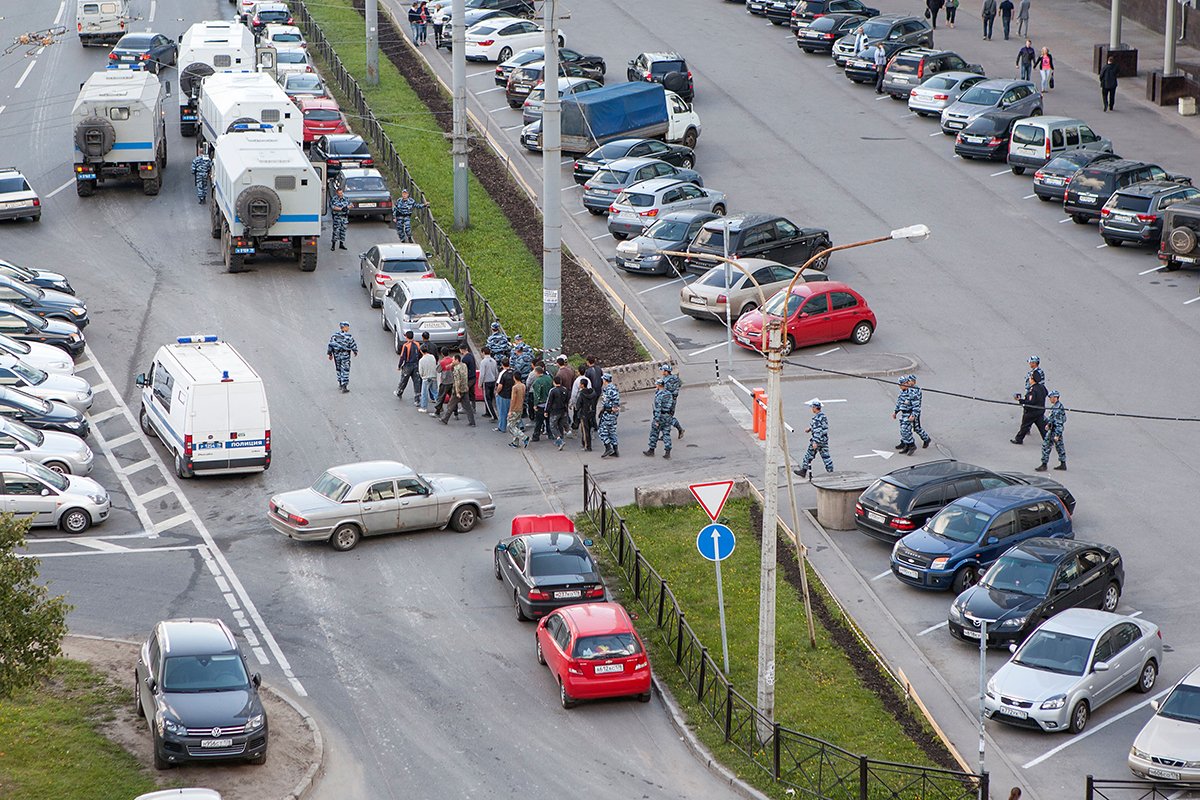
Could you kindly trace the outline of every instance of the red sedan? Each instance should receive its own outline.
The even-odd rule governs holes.
[[[845,340],[861,345],[870,341],[876,326],[876,318],[866,301],[860,294],[843,283],[830,281],[796,284],[786,303],[786,336],[783,346],[783,354],[788,356],[795,348]],[[763,314],[759,309],[742,315],[733,326],[734,337],[739,346],[756,351],[763,351],[766,345],[763,332]],[[784,289],[767,300],[765,311],[776,317],[783,316],[785,312]]]
[[[537,660],[548,667],[560,685],[560,700],[563,708],[571,708],[580,700],[585,700],[636,695],[641,702],[648,702],[651,697],[651,670],[644,646],[627,612],[619,603],[604,602],[563,607],[550,613],[539,622],[535,636]]]
[[[350,133],[347,123],[336,101],[330,98],[300,97],[297,102],[303,114],[303,140],[305,144],[309,144],[322,135]]]

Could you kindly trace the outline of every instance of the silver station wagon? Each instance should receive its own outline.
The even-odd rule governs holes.
[[[494,516],[496,504],[486,486],[479,480],[447,474],[419,474],[406,465],[392,461],[370,461],[329,468],[310,488],[282,493],[271,498],[268,516],[271,526],[280,533],[298,541],[327,541],[335,550],[346,551],[355,547],[363,536],[448,527],[460,532],[470,531],[479,519]]]

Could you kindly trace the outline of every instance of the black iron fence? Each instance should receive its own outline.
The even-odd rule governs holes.
[[[1085,800],[1169,800],[1173,798],[1190,796],[1189,791],[1196,791],[1196,785],[1173,782],[1137,780],[1122,780],[1096,779],[1091,775],[1087,775]]]
[[[356,126],[371,143],[377,164],[394,176],[402,189],[406,189],[418,203],[424,202],[424,195],[409,173],[394,144],[368,104],[359,83],[344,66],[338,54],[301,1],[293,3],[293,15],[296,23],[304,33],[310,49],[318,53],[328,67],[325,81],[333,83],[348,100],[357,118]],[[443,229],[426,208],[414,213],[414,232],[425,244],[426,254],[438,275],[449,279],[458,290],[469,327],[479,342],[487,336],[491,322],[499,319],[487,300],[474,286],[469,268]]]
[[[694,699],[720,730],[725,741],[776,781],[805,797],[821,800],[980,800],[988,797],[988,775],[874,760],[767,720],[732,684],[691,627],[667,583],[641,553],[624,521],[585,465],[583,479],[583,507],[595,537],[606,546],[631,591],[633,602],[655,623],[663,646],[658,652],[668,653],[684,676]]]

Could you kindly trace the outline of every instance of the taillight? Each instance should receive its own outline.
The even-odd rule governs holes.
[[[374,162],[373,163],[373,158],[365,158],[360,162],[362,166],[372,166]],[[390,205],[390,201],[385,201],[385,205]]]
[[[855,507],[855,512],[856,516],[863,516],[865,513],[864,509],[860,502],[856,502]]]
[[[1051,144],[1049,138],[1047,138],[1045,144],[1045,150],[1044,155],[1047,160],[1049,160],[1051,156]]]
[[[1158,219],[1158,215],[1152,214],[1137,214],[1136,217],[1140,222],[1153,222]]]
[[[616,209],[615,205],[610,205],[608,212],[613,214],[618,213],[617,209]]]
[[[312,73],[314,71],[312,65],[306,65],[305,71],[308,73]]]
[[[40,199],[38,198],[34,198],[33,201],[33,206],[36,207],[40,207]]]
[[[495,40],[493,39],[478,41],[477,44],[481,46],[488,47],[494,44]]]
[[[429,270],[424,273],[423,273],[421,277],[424,278],[431,278],[435,277],[433,270]]]
[[[634,667],[634,671],[642,670],[646,668],[650,665],[647,660],[643,658],[636,663]]]
[[[1039,181],[1043,179],[1045,174],[1043,170],[1037,170],[1034,175],[1034,179]]]
[[[191,434],[186,434],[184,438],[184,456],[190,459],[193,452],[193,438]]]
[[[935,94],[933,97],[934,100],[944,101],[949,99],[949,96],[945,94]]]
[[[915,530],[916,526],[914,521],[910,518],[906,517],[894,517],[889,521],[889,526],[900,531],[910,531]]]
[[[659,209],[651,209],[644,212],[639,212],[639,216],[646,217],[656,217]]]
[[[1107,217],[1111,215],[1111,213],[1110,209],[1106,208],[1102,208],[1101,211],[1101,217]]]
[[[910,90],[910,97],[916,97],[917,93],[916,89],[912,89],[914,90]]]
[[[145,61],[149,61],[150,57],[149,53],[143,53],[141,56],[141,60]]]
[[[392,204],[390,200],[384,200],[380,202],[380,207],[387,208],[391,208]]]
[[[327,159],[327,165],[334,166],[340,166],[340,159]]]
[[[269,428],[265,432],[265,450],[269,455],[271,448],[271,432]]]
[[[923,60],[918,64],[917,75],[917,79],[922,79],[924,70],[924,62]]]
[[[727,303],[727,296],[723,294],[719,294],[716,299],[716,303]]]
[[[117,54],[114,52],[115,53],[110,53],[108,57],[111,60],[117,60],[118,58]]]
[[[392,280],[392,275],[385,273],[377,273],[375,277],[375,281],[377,285],[382,286],[386,284],[386,282]]]
[[[590,598],[600,598],[604,597],[605,591],[603,587],[597,587],[587,590],[584,596]]]
[[[652,76],[648,73],[645,77],[646,82],[652,82],[653,80]]]
[[[1003,142],[1003,140],[994,136],[989,139],[988,145],[993,147],[1001,145]]]
[[[687,76],[689,80],[691,80],[693,76],[691,71],[690,70],[687,72]]]
[[[583,672],[580,666],[575,662],[571,662],[568,666],[568,673],[576,675],[583,675]]]
[[[293,24],[293,18],[291,17],[290,16],[287,20],[286,24],[291,25]]]
[[[550,594],[534,588],[530,588],[528,595],[528,600],[550,600]]]
[[[829,40],[833,40],[837,38],[837,35],[833,33],[828,33],[824,35],[824,38]]]
[[[1067,201],[1069,193],[1069,189],[1064,189],[1063,200],[1065,202]]]
[[[83,27],[82,23],[77,23],[77,32],[82,32]]]

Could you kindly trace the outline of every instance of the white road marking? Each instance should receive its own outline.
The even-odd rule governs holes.
[[[0,113],[3,113],[7,106],[5,105],[0,105]]]
[[[90,420],[94,425],[121,414],[121,410],[118,408],[113,408],[90,416]]]
[[[928,135],[931,138],[935,136],[944,135],[940,130],[935,132]]]
[[[180,545],[174,546],[143,548],[124,548],[120,550],[91,550],[41,554],[33,555],[20,553],[20,557],[34,557],[40,559],[60,557],[107,555],[122,554],[121,555],[193,550],[201,549],[204,545]]]
[[[250,627],[248,623],[244,623],[246,629],[243,634],[249,644],[253,647],[259,647],[260,645],[258,638]]]
[[[515,125],[512,125],[500,128],[503,131],[510,131],[518,128],[522,128],[524,124],[519,124]]]
[[[80,539],[77,543],[82,546],[92,548],[97,551],[108,552],[128,552],[130,548],[125,547],[95,538]]]
[[[889,570],[883,572],[871,578],[871,581],[877,581],[883,578],[892,574],[892,572],[889,568]]]
[[[610,238],[612,235],[607,232],[597,236],[591,237],[591,241],[596,241],[600,239],[606,238]]]
[[[993,173],[991,173],[990,177],[994,177],[1006,174],[1010,172],[1010,170],[1006,169]]]
[[[1160,265],[1155,267],[1138,273],[1140,277],[1141,276],[1165,269],[1165,265]]]
[[[832,63],[827,65],[826,64],[826,68],[833,68],[837,67],[837,64],[836,63]]]
[[[509,110],[511,107],[507,105],[504,107],[502,107],[495,109],[490,110],[486,113],[493,114],[502,111]],[[483,92],[477,93],[482,94]]]
[[[587,208],[584,208],[580,210],[575,212],[571,212],[572,217],[573,216],[577,216],[585,213],[589,213]]]
[[[1130,618],[1135,618],[1139,616],[1144,612],[1141,611],[1135,611],[1126,615]]]
[[[885,95],[875,98],[876,101],[878,101],[890,99],[890,95]]]
[[[923,630],[918,633],[919,636],[923,636],[929,633],[931,633],[944,627],[948,627],[948,621],[944,621],[929,627]]]
[[[1031,199],[1037,197],[1036,193],[1034,194],[1027,195],[1022,198],[1023,199]]]
[[[684,314],[669,319],[662,322],[662,324],[667,324],[687,318],[688,315]]]
[[[269,661],[265,653],[261,647],[255,647],[251,649],[261,664],[265,665],[269,663]]]
[[[56,25],[60,24],[63,18],[66,7],[66,3],[65,0],[61,1],[56,15],[54,19],[54,24]]]
[[[49,199],[73,185],[74,185],[75,181],[74,179],[70,179],[46,195],[46,199]],[[77,364],[77,370],[80,368]]]
[[[717,348],[726,346],[726,341],[722,340],[720,342],[692,352],[687,354],[688,357],[696,356],[708,352]]]
[[[1184,302],[1183,304],[1186,305],[1196,302],[1200,300],[1200,296],[1197,297],[1192,299]]]
[[[959,159],[962,157],[958,154],[954,154],[953,157],[955,159]]]
[[[82,370],[92,368],[96,365],[91,359],[85,359],[75,364],[75,369],[76,373]]]
[[[237,598],[230,592],[223,593],[223,597],[231,609],[231,610],[235,610],[239,608]]]
[[[580,188],[582,188],[576,184],[571,185],[560,188],[560,192],[565,192]]]
[[[157,0],[151,0],[149,13],[147,18],[147,22],[153,23],[156,14],[157,6]]]
[[[28,545],[47,543],[61,543],[65,542],[78,544],[87,542],[92,539],[103,539],[107,540],[141,538],[152,538],[150,533],[144,531],[139,533],[107,535],[84,537],[68,537],[36,538],[27,540]]]
[[[659,283],[646,289],[639,291],[637,294],[641,295],[660,288],[671,285],[678,282],[684,282],[684,278],[678,278],[670,281]]]
[[[504,90],[505,87],[498,86],[485,90],[474,92],[477,96]]]
[[[228,583],[224,577],[220,575],[213,576],[219,589],[223,594],[231,591]]]
[[[1058,224],[1064,224],[1064,223],[1072,221],[1072,218],[1068,217],[1058,221]]]
[[[15,85],[13,90],[20,89],[38,61],[34,58],[28,65]]]
[[[156,462],[151,458],[145,458],[126,467],[118,467],[117,471],[125,475],[129,475],[151,466]]]
[[[570,158],[566,158],[568,159],[564,159],[559,162],[563,165],[573,165],[575,160],[576,159]]]
[[[1082,741],[1091,735],[1122,719],[1127,716],[1144,708],[1152,701],[1160,698],[1168,693],[1171,689],[1165,689],[1152,697],[1114,716],[1095,726],[1088,726],[1085,730],[1036,758],[1022,765],[1022,769],[1028,769],[1041,763],[1067,748]]]
[[[164,485],[155,488],[139,496],[138,500],[143,503],[147,503],[158,498],[172,493],[172,489],[168,486]]]
[[[471,78],[486,75],[495,76],[495,71],[491,69],[487,70],[479,71],[475,72],[471,72],[466,75],[466,78]]]
[[[138,439],[141,434],[139,431],[135,430],[107,441],[107,445],[112,449],[114,449],[128,443]]]
[[[815,356],[823,356],[831,354],[843,348],[839,346],[819,353],[815,354]]]
[[[192,520],[192,516],[187,513],[180,513],[166,520],[155,524],[153,529],[157,534],[183,524]]]
[[[1105,243],[1096,246],[1096,249],[1107,248],[1109,244]]]

